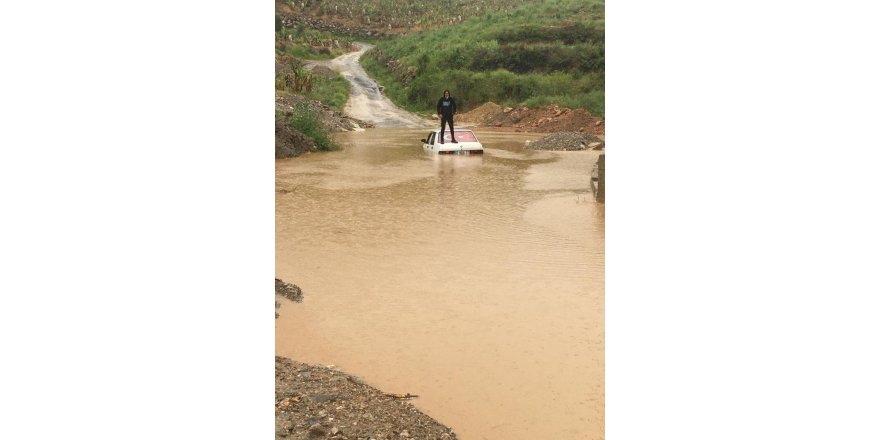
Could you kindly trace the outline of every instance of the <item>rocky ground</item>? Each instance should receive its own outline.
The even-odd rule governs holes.
[[[408,400],[419,396],[408,394],[386,393],[368,385],[356,377],[343,373],[330,366],[309,365],[286,358],[275,356],[275,400],[276,440],[286,439],[389,440],[456,440],[457,436],[451,429],[437,422],[414,407]],[[275,295],[276,319],[282,306],[281,298],[297,302],[302,302],[303,294],[299,287],[275,278]]]
[[[324,125],[331,131],[350,131],[374,127],[371,123],[347,116],[318,101],[308,99],[301,95],[277,93],[275,99],[276,114],[280,113],[292,112],[296,108],[303,106],[318,116]],[[316,151],[315,144],[311,138],[303,134],[289,124],[283,116],[276,116],[275,125],[276,136],[275,153],[275,159],[296,157],[306,153]]]
[[[294,302],[302,302],[303,298],[303,294],[300,288],[295,285],[287,283],[275,277],[275,307],[277,311],[281,306],[280,298],[285,298]],[[275,317],[276,319],[280,316],[276,310]]]
[[[595,135],[577,132],[556,132],[527,143],[526,147],[530,149],[541,150],[561,150],[565,151],[592,150],[603,150],[605,145],[602,139]]]
[[[373,128],[373,124],[362,120],[350,117],[318,101],[309,99],[301,95],[291,94],[287,94],[276,92],[275,103],[276,111],[285,112],[293,111],[297,107],[303,105],[311,112],[317,114],[326,127],[331,131],[352,131],[364,128]]]
[[[383,392],[366,384],[359,379],[330,367],[308,365],[285,358],[275,356],[276,371],[275,375],[276,391],[275,403],[276,439],[322,439],[383,440],[426,439],[449,440],[458,439],[451,429],[440,424],[414,407],[406,399],[418,397],[406,394],[400,395]]]
[[[455,116],[455,122],[480,127],[504,127],[523,132],[577,132],[604,136],[604,117],[595,116],[583,109],[571,109],[553,105],[541,106],[533,108],[525,107],[502,107],[494,103],[489,102],[468,112],[460,113]]]

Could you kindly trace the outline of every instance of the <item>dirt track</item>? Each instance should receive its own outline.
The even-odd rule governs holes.
[[[319,62],[315,61],[308,62],[307,66],[323,65],[340,72],[351,84],[350,95],[344,111],[349,116],[373,123],[376,127],[391,128],[411,128],[432,127],[436,123],[421,118],[396,106],[380,92],[378,84],[368,76],[359,63],[359,58],[373,46],[365,43],[356,43],[359,47],[358,51],[342,55],[332,60]]]

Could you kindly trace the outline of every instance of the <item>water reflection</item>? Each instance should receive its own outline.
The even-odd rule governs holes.
[[[425,152],[426,155],[430,156],[434,164],[434,168],[438,175],[443,175],[447,174],[452,175],[456,173],[469,172],[477,171],[483,162],[483,155],[442,155],[429,152]]]

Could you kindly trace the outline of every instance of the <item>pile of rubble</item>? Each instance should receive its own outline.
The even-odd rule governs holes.
[[[557,132],[527,143],[526,147],[530,149],[541,150],[560,150],[564,151],[591,150],[600,150],[604,149],[605,143],[599,137],[590,134],[575,132]]]
[[[604,135],[604,117],[595,116],[583,109],[569,109],[554,104],[532,108],[526,107],[502,107],[494,103],[489,102],[468,112],[456,115],[456,122],[471,124],[487,127],[510,127],[522,132],[576,132],[597,135]]]

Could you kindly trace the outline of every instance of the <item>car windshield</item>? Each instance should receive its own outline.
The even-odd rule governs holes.
[[[456,131],[456,140],[460,142],[478,142],[473,132],[469,131]],[[450,133],[448,131],[444,133],[444,141],[451,141],[452,138]]]

